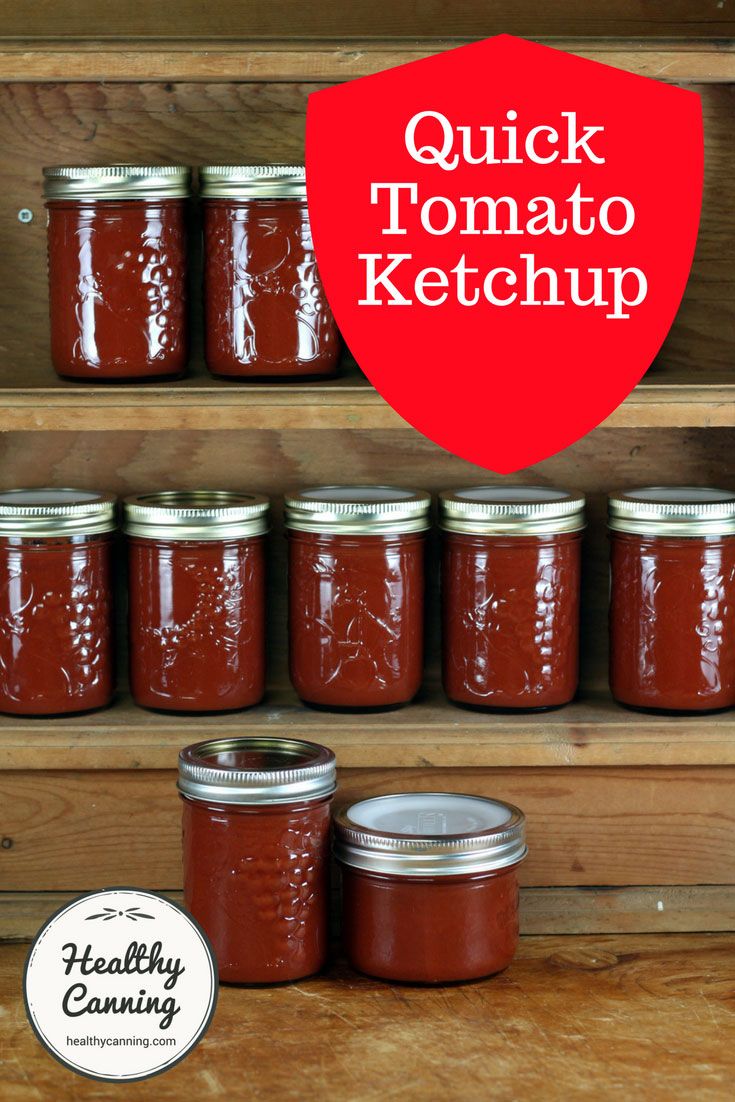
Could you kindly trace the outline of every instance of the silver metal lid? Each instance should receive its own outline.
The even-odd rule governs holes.
[[[44,196],[48,199],[86,199],[113,200],[187,198],[191,193],[191,169],[184,166],[167,166],[118,164],[105,166],[51,166],[43,169],[44,183]]]
[[[306,198],[306,179],[304,166],[297,165],[272,164],[268,165],[231,165],[227,166],[211,165],[199,167],[200,194],[202,198],[238,198],[247,199]]]
[[[525,817],[517,807],[501,801],[463,794],[419,792],[389,795],[363,800],[337,812],[335,819],[335,855],[345,865],[374,872],[407,877],[428,876],[433,877],[487,872],[516,864],[526,856]]]
[[[214,739],[188,746],[179,753],[178,789],[182,794],[193,799],[226,804],[281,804],[330,796],[336,789],[336,762],[334,753],[326,747],[303,740],[258,736]]]
[[[424,531],[430,526],[431,496],[426,492],[391,486],[358,485],[348,486],[331,485],[315,487],[287,494],[285,498],[285,521],[288,528],[306,532],[353,535],[376,534],[388,535]]]
[[[445,491],[440,494],[440,526],[447,531],[461,533],[516,536],[566,533],[581,530],[585,525],[585,499],[583,495],[549,487],[525,485],[518,486],[502,485],[488,485]]]
[[[686,486],[651,486],[633,490],[612,493],[609,497],[609,527],[614,531],[661,536],[687,537],[735,534],[735,493],[710,487]]]
[[[0,491],[0,536],[15,536],[25,538],[99,534],[113,531],[116,527],[116,499],[114,495],[70,488],[29,488]]]
[[[179,540],[211,540],[234,539],[261,535],[268,530],[269,498],[256,494],[210,490],[190,490],[186,491],[164,491],[127,497],[123,504],[124,515],[123,528],[128,535],[147,538],[159,538]]]

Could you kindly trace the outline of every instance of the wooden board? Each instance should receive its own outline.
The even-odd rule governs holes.
[[[517,958],[506,973],[481,983],[439,989],[388,985],[352,974],[342,963],[332,965],[325,975],[294,985],[263,989],[223,988],[208,1036],[180,1066],[129,1091],[131,1097],[152,1102],[242,1098],[245,1083],[248,1098],[300,1102],[307,1096],[343,1102],[365,1102],[393,1098],[408,1102],[491,1098],[496,1102],[566,1102],[569,1098],[650,1099],[654,1102],[725,1102],[731,1098],[735,1056],[732,1040],[732,995],[735,982],[735,938],[729,935],[686,935],[523,938]],[[5,1023],[0,1041],[0,1089],[4,1102],[70,1102],[121,1098],[119,1085],[87,1081],[62,1068],[38,1044],[25,1017],[19,984],[27,947],[8,946],[0,949],[0,999]]]
[[[18,6],[3,13],[2,35],[55,37],[124,36],[172,37],[194,35],[228,39],[245,36],[277,37],[286,30],[290,36],[301,38],[369,36],[373,37],[439,35],[486,36],[502,33],[525,35],[551,35],[728,37],[735,33],[735,22],[729,9],[715,0],[649,0],[642,6],[638,0],[614,0],[591,5],[582,0],[558,0],[552,7],[533,0],[496,0],[489,9],[485,0],[457,0],[449,6],[413,0],[391,3],[385,0],[353,0],[347,5],[336,5],[330,0],[313,0],[306,8],[285,0],[248,0],[248,4],[229,4],[224,0],[212,0],[204,7],[196,0],[160,0],[153,6],[145,0],[130,0],[114,9],[100,0],[65,0],[37,0],[30,6]]]
[[[5,277],[0,280],[0,311],[4,329],[0,345],[0,429],[161,428],[289,428],[295,425],[385,429],[405,425],[352,371],[343,382],[331,386],[246,388],[207,380],[201,353],[201,316],[198,292],[192,297],[193,373],[189,382],[161,387],[113,387],[93,396],[89,387],[59,383],[49,360],[45,225],[41,194],[41,168],[50,162],[82,163],[163,158],[192,165],[244,159],[259,161],[301,159],[307,94],[321,85],[305,83],[210,83],[119,83],[0,84],[0,175],[4,183],[0,204],[0,249],[5,261]],[[701,230],[693,271],[677,320],[646,381],[662,389],[640,391],[609,420],[615,426],[732,424],[735,420],[735,380],[732,373],[732,334],[735,321],[735,149],[732,142],[733,103],[731,85],[697,86],[702,95],[706,135],[706,180]],[[30,224],[17,220],[21,208],[34,212]],[[198,260],[193,256],[193,288],[199,287]],[[198,237],[195,214],[191,234],[193,254]],[[676,392],[683,379],[692,389]],[[591,350],[590,371],[596,370]]]
[[[528,887],[521,889],[520,923],[522,935],[628,933],[735,932],[735,885],[668,886],[627,888],[536,888]],[[74,897],[72,893],[50,892],[0,892],[0,942],[30,941],[49,917]],[[167,891],[166,895],[180,903],[184,901],[182,891]],[[335,913],[335,928],[338,929],[338,915]]]
[[[536,715],[485,714],[455,707],[447,702],[438,686],[431,687],[411,706],[396,712],[354,715],[317,711],[300,705],[292,691],[280,687],[270,692],[264,704],[245,713],[196,717],[155,713],[136,707],[127,695],[120,693],[111,709],[89,715],[47,720],[0,716],[0,770],[129,770],[174,768],[180,747],[208,737],[269,735],[305,738],[331,746],[344,768],[385,767],[542,767],[735,765],[735,717],[731,714],[674,717],[640,714],[620,708],[605,693],[593,694],[563,709]]]
[[[459,791],[503,798],[520,806],[527,813],[530,854],[520,871],[523,886],[735,884],[735,810],[732,799],[735,768],[480,769],[419,768],[342,770],[338,802],[403,790]],[[180,811],[173,771],[97,771],[0,772],[0,884],[4,891],[81,891],[118,882],[163,890],[177,888],[181,884]]]

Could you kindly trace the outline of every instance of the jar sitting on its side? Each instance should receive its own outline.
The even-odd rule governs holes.
[[[112,541],[116,525],[114,496],[74,489],[43,489],[0,491],[0,711],[20,715],[57,715],[101,709],[111,702],[115,687],[112,597]]]
[[[179,759],[179,789],[183,798],[184,901],[210,939],[217,958],[220,980],[231,983],[254,984],[294,981],[318,972],[325,964],[328,950],[330,805],[336,782],[335,756],[330,749],[301,740],[259,737],[214,739],[182,750]]]
[[[444,531],[442,568],[443,650],[443,678],[446,695],[455,703],[497,709],[535,709],[556,707],[572,701],[578,686],[581,549],[585,499],[580,495],[541,486],[478,486],[440,494],[440,522]]]
[[[205,353],[209,372],[225,378],[303,378],[335,375],[342,343],[317,270],[307,205],[304,166],[276,165],[250,166],[205,166],[200,169],[204,238]]]
[[[125,526],[129,548],[129,619],[131,692],[137,704],[154,709],[189,712],[225,711],[250,707],[262,700],[265,684],[265,536],[268,524],[268,500],[260,495],[204,490],[151,493],[125,499]]]
[[[52,362],[57,373],[64,378],[99,382],[180,377],[185,371],[188,353],[186,306],[187,253],[186,246],[186,199],[190,192],[190,169],[179,166],[117,166],[97,167],[58,166],[44,169],[44,190],[48,215],[48,250]]]
[[[286,496],[286,522],[289,540],[289,650],[291,682],[302,700],[312,705],[342,709],[387,708],[410,702],[420,688],[423,667],[424,593],[424,542],[429,520],[430,497],[427,493],[386,486],[321,486]]]
[[[524,815],[517,808],[499,801],[449,793],[408,793],[365,799],[337,813],[335,820],[335,853],[342,870],[343,894],[342,940],[352,968],[383,980],[429,984],[474,980],[503,971],[513,959],[519,938],[517,867],[526,855]]]
[[[735,492],[702,487],[653,487],[612,494],[609,500],[609,523],[611,531],[610,687],[614,698],[622,704],[641,709],[702,712],[735,706]]]

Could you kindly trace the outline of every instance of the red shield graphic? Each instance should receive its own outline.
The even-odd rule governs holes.
[[[371,382],[400,415],[437,444],[479,465],[507,474],[563,449],[600,423],[622,402],[654,359],[674,319],[691,267],[700,213],[703,170],[702,108],[697,94],[508,36],[501,36],[312,94],[308,106],[306,144],[308,196],[317,257],[326,292],[348,345]]]

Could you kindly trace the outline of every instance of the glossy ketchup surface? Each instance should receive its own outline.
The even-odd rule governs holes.
[[[203,204],[204,222],[206,362],[211,373],[229,378],[330,376],[336,373],[341,341],[317,270],[306,199],[206,199]]]
[[[48,249],[52,362],[59,376],[94,381],[147,379],[182,376],[188,355],[186,315],[186,246],[185,201],[181,199],[57,200],[48,202]]]

